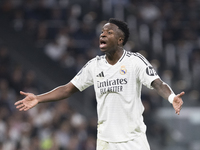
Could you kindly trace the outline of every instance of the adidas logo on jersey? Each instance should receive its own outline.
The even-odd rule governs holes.
[[[98,77],[104,77],[104,75],[103,71],[96,76]]]

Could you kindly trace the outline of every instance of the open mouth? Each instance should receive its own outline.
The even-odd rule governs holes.
[[[102,40],[100,40],[100,48],[104,48],[106,45],[106,41]]]

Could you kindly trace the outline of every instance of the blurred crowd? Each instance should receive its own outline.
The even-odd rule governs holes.
[[[26,113],[18,111],[13,104],[18,100],[22,99],[24,97],[19,95],[19,91],[23,91],[32,92],[36,94],[40,93],[42,91],[41,89],[35,73],[33,70],[26,70],[21,63],[19,64],[11,59],[9,52],[9,49],[5,46],[1,46],[0,49],[0,150],[51,150],[73,150],[77,149],[84,150],[95,150],[96,134],[96,118],[92,118],[88,119],[84,116],[77,112],[69,106],[67,100],[62,101],[56,104],[52,103],[39,105],[38,107],[32,109]]]
[[[200,0],[165,0],[161,1],[157,0],[75,0],[2,0],[0,3],[0,8],[3,13],[11,12],[12,16],[8,24],[12,24],[12,28],[17,32],[25,31],[30,36],[34,38],[35,46],[40,49],[50,58],[62,68],[75,75],[89,59],[101,54],[98,47],[99,43],[98,39],[101,32],[102,25],[111,17],[115,17],[123,20],[127,22],[129,26],[131,35],[129,40],[125,47],[126,50],[142,53],[151,63],[163,80],[169,84],[176,93],[183,90],[187,93],[189,101],[183,102],[187,105],[200,105],[200,82],[199,78],[200,70],[200,24],[199,20],[200,16]],[[32,70],[25,70],[22,64],[13,61],[10,56],[8,47],[1,45],[0,48],[0,150],[87,150],[95,150],[97,118],[88,118],[76,111],[69,105],[67,100],[61,101],[56,103],[42,104],[31,110],[25,113],[15,109],[14,102],[22,98],[19,94],[20,90],[37,94],[41,92],[40,86],[37,78],[37,74]],[[144,115],[145,121],[148,127],[147,135],[152,138],[156,139],[155,145],[161,145],[158,149],[167,144],[167,130],[164,126],[157,123],[153,115],[156,109],[164,105],[160,97],[153,91],[144,89],[142,93],[142,98],[145,109]]]

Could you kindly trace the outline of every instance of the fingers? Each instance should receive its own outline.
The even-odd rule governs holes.
[[[28,106],[22,103],[16,106],[16,108],[20,110],[18,111],[26,111],[31,108],[28,107]]]
[[[185,93],[186,92],[182,92],[176,96],[181,97],[185,94]]]
[[[27,106],[23,106],[23,107],[18,110],[20,111],[25,111],[29,109]]]
[[[183,102],[181,97],[185,94],[185,92],[181,92],[181,93],[177,95],[175,102],[174,100],[174,106],[173,104],[175,111],[175,113],[179,115],[182,108]]]
[[[26,107],[21,100],[20,103],[16,103],[18,102],[14,103],[18,106],[15,107],[21,111],[25,109]]]
[[[19,109],[24,106],[25,106],[23,103],[21,104],[16,106],[17,109]]]
[[[26,96],[29,94],[22,91],[20,91],[20,94]]]
[[[176,114],[180,115],[180,110],[181,112],[182,107],[181,107],[175,110],[175,112]]]
[[[16,104],[13,105],[18,105],[24,102],[21,100],[14,103]]]
[[[14,106],[15,105],[18,105],[24,102],[22,101],[24,100],[22,100],[15,102]],[[23,95],[27,96],[29,94],[22,91],[20,91],[20,94]]]
[[[17,109],[19,109],[19,111],[23,111],[24,110],[25,111],[29,109],[29,107],[23,103],[25,101],[21,100],[15,103]]]
[[[20,111],[25,110],[27,109],[27,105],[26,107],[24,103],[23,104],[24,100],[25,99],[21,100],[20,100],[14,103],[16,104],[13,105],[17,105],[16,108],[20,110]],[[29,94],[22,91],[20,91],[20,94],[25,96],[29,96],[27,95]]]
[[[179,115],[182,108],[183,102],[182,100],[181,102],[180,102],[176,105],[175,110],[176,114],[178,114]]]
[[[178,108],[176,110],[175,108],[175,113],[179,115],[180,114],[180,110],[182,109]]]

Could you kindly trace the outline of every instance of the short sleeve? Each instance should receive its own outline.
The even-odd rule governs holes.
[[[153,67],[152,66],[149,62],[144,56],[139,53],[136,53],[136,55],[138,59],[137,68],[138,66],[138,77],[141,83],[147,87],[152,89],[153,87],[151,85],[152,82],[156,79],[160,78]]]
[[[81,91],[85,90],[87,88],[92,85],[93,85],[92,71],[93,65],[92,67],[92,62],[90,59],[90,61],[86,63],[83,67],[71,81],[71,83],[75,86]]]

